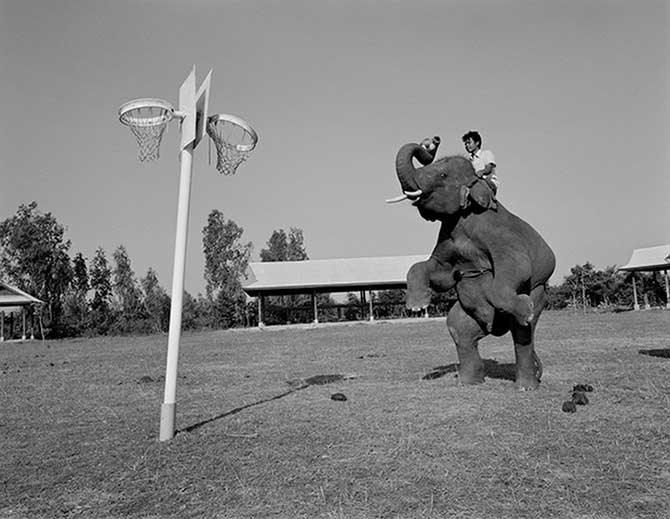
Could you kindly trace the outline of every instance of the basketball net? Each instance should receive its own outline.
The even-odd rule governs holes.
[[[139,146],[138,159],[142,162],[158,159],[161,141],[169,122],[172,118],[174,110],[170,104],[164,101],[156,99],[139,99],[125,104],[120,109],[120,121],[130,128]]]
[[[256,132],[242,119],[226,114],[218,114],[208,118],[207,132],[215,146],[217,154],[216,168],[221,174],[228,175],[235,174],[239,165],[247,159],[251,151],[255,148],[258,138]]]
[[[249,152],[240,151],[233,145],[219,139],[211,139],[214,140],[217,156],[216,168],[221,174],[228,175],[235,174],[238,166],[248,158]]]
[[[163,135],[167,127],[167,123],[166,123],[154,126],[130,126],[132,132],[139,146],[138,159],[142,162],[153,160],[157,160],[159,157],[160,146]]]

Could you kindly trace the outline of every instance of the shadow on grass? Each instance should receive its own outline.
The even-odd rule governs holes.
[[[246,409],[276,400],[280,399],[298,391],[306,388],[312,385],[323,385],[346,379],[344,375],[336,374],[331,375],[318,375],[304,379],[293,380],[288,382],[291,388],[285,392],[275,396],[264,399],[230,410],[208,419],[176,431],[176,434],[190,432],[215,421],[238,413]]]
[[[309,387],[309,385],[305,385],[290,389],[287,391],[278,395],[245,405],[225,412],[218,415],[176,431],[177,434],[190,432],[215,421],[238,413],[246,409],[276,400],[280,399],[305,388]]]
[[[670,349],[666,348],[667,349],[643,349],[639,350],[639,353],[645,355],[656,357],[666,358],[670,358]]]
[[[491,378],[515,381],[515,374],[516,368],[515,364],[509,363],[502,364],[492,359],[483,359],[485,372],[485,376]],[[422,377],[423,380],[430,380],[442,377],[450,373],[457,373],[458,371],[459,364],[455,363],[444,366],[437,367],[431,372]]]

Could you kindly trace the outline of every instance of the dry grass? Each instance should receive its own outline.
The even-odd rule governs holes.
[[[546,370],[540,391],[519,393],[508,379],[514,356],[510,337],[483,340],[481,351],[493,369],[484,386],[460,387],[452,370],[457,359],[443,320],[301,329],[232,331],[185,335],[182,340],[178,394],[178,435],[172,442],[157,442],[166,337],[120,338],[0,345],[0,517],[204,517],[369,518],[373,517],[536,518],[605,518],[666,517],[670,504],[670,359],[659,356],[670,351],[670,311],[594,315],[546,313],[538,332],[538,348]],[[575,383],[593,384],[590,403],[571,415],[560,411]],[[348,375],[344,379],[318,385],[304,383],[311,377],[328,374]],[[347,395],[345,403],[329,399],[335,391]]]

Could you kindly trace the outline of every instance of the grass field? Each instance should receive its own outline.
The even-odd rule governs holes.
[[[366,518],[370,517],[499,518],[617,518],[670,517],[670,311],[605,314],[545,313],[540,322],[536,345],[544,364],[544,377],[538,392],[516,392],[511,381],[514,356],[510,337],[483,339],[480,349],[490,369],[485,385],[459,386],[454,371],[458,359],[442,319],[296,329],[237,330],[183,335],[180,357],[177,415],[178,435],[170,442],[157,442],[167,337],[104,338],[0,345],[0,517],[95,517]],[[571,415],[560,410],[576,383],[591,383],[590,403]],[[344,375],[343,379],[320,385],[304,382],[318,375]],[[344,393],[347,401],[332,401],[332,393]]]

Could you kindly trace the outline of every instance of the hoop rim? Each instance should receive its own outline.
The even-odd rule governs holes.
[[[164,100],[156,98],[138,98],[125,103],[118,109],[119,121],[126,126],[153,126],[163,124],[169,122],[175,115],[175,111],[172,104]],[[142,108],[161,108],[165,110],[165,114],[149,117],[138,117],[130,115],[131,111]]]
[[[241,127],[252,137],[252,143],[248,144],[238,144],[234,146],[238,151],[245,152],[252,151],[258,143],[258,134],[250,124],[243,119],[234,115],[223,113],[219,113],[208,116],[208,128],[210,124],[215,124],[220,121],[228,121]],[[210,137],[213,138],[210,132]]]

